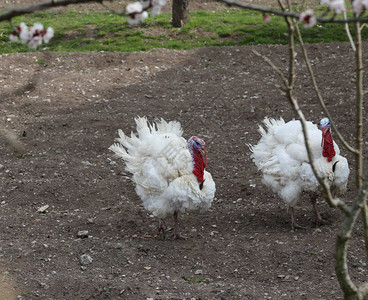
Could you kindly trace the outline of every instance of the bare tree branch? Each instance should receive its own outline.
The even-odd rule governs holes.
[[[120,12],[109,6],[102,2],[101,1],[101,5],[107,9],[108,10],[117,15],[124,16],[126,16],[126,13],[124,12]]]
[[[253,53],[259,57],[261,57],[265,62],[269,64],[274,71],[279,75],[283,82],[286,87],[288,86],[288,84],[287,80],[279,68],[276,67],[271,60],[270,60],[265,56],[261,54],[257,51],[256,50],[252,50]]]
[[[305,143],[309,161],[312,168],[314,174],[323,190],[325,197],[331,207],[338,207],[342,209],[346,215],[350,215],[350,210],[348,206],[342,201],[338,199],[334,199],[331,193],[330,187],[327,180],[321,176],[318,170],[313,157],[312,152],[309,141],[309,134],[307,128],[307,121],[300,107],[296,98],[294,97],[293,92],[294,83],[296,75],[295,74],[295,58],[296,54],[294,36],[296,28],[298,28],[297,23],[295,20],[284,17],[289,31],[288,35],[289,39],[289,80],[287,88],[287,97],[297,115],[301,122]],[[291,7],[290,0],[288,0],[289,10]]]
[[[289,31],[288,35],[289,41],[288,43],[289,47],[289,78],[288,87],[287,87],[289,91],[288,94],[292,95],[296,75],[295,74],[295,61],[296,53],[295,48],[294,33],[295,29],[293,24],[293,20],[292,18],[284,17],[286,23]],[[291,5],[290,0],[287,0],[288,8],[290,12],[291,10]],[[292,97],[290,97],[288,101],[292,101]]]
[[[301,120],[303,131],[306,135],[306,141],[308,157],[311,164],[312,169],[315,171],[316,177],[320,184],[326,196],[327,201],[331,207],[338,207],[343,211],[346,216],[351,216],[351,211],[347,204],[341,200],[337,198],[333,198],[328,184],[318,173],[317,167],[315,166],[313,156],[312,158],[311,150],[309,146],[309,139],[308,134],[306,128],[306,120],[301,110],[293,96],[291,94],[291,100],[289,99],[300,120]],[[274,71],[278,73],[283,82],[285,87],[289,86],[288,82],[280,70],[280,69],[275,66],[271,60],[265,56],[261,54],[255,50],[251,51],[256,55],[264,60]]]
[[[350,216],[351,212],[349,207],[344,202],[337,198],[333,198],[330,189],[328,182],[323,178],[320,175],[315,164],[309,142],[308,131],[306,130],[307,126],[307,121],[299,106],[297,101],[290,92],[289,100],[301,121],[309,160],[313,171],[315,175],[325,194],[325,197],[328,203],[332,207],[338,207],[344,212],[346,216]],[[326,114],[330,117],[330,115],[319,92],[317,84],[315,81],[315,77],[312,70],[309,59],[307,55],[297,22],[294,20],[293,28],[296,30],[304,55],[314,86],[314,87],[322,105],[325,109]],[[290,47],[290,59],[294,60],[296,52],[294,43],[291,43],[292,47]],[[293,68],[288,71],[292,74],[290,77],[295,77]],[[338,134],[342,140],[344,140],[339,131]],[[289,32],[292,36],[293,31]],[[334,124],[332,128],[336,128]],[[290,29],[289,22],[287,23]]]
[[[17,30],[16,26],[12,23],[12,20],[9,20],[10,26],[12,27],[13,31],[16,31]]]
[[[306,65],[310,75],[315,92],[324,112],[329,119],[332,125],[332,127],[338,138],[347,150],[353,153],[358,153],[358,150],[349,145],[348,143],[343,137],[333,121],[331,115],[328,110],[326,106],[322,96],[319,90],[316,80],[307,52],[305,48],[303,39],[300,31],[298,26],[296,26],[296,30],[299,41],[303,54]]]
[[[350,31],[348,24],[349,23],[345,23],[345,30],[350,43],[352,48],[355,53],[356,49],[356,48],[352,37]],[[347,19],[347,15],[345,10],[343,13],[344,19]]]
[[[286,91],[287,97],[293,108],[297,114],[301,122],[307,150],[309,160],[313,171],[318,181],[322,188],[326,198],[328,202],[331,207],[337,207],[341,209],[347,217],[351,215],[350,209],[344,202],[337,198],[333,198],[328,182],[320,175],[314,161],[309,143],[309,138],[307,128],[306,119],[297,101],[294,97],[292,92],[295,76],[295,72],[294,70],[295,66],[294,61],[296,53],[295,51],[294,36],[294,29],[298,27],[296,23],[292,24],[288,19],[286,23],[287,23],[289,30],[289,47],[290,61],[289,70],[289,80],[287,80],[279,68],[278,68],[266,57],[262,55],[254,49],[253,53],[260,57],[267,63],[271,66],[271,68],[277,72],[282,80]]]
[[[339,281],[340,285],[344,292],[345,299],[363,299],[367,295],[368,291],[368,287],[367,283],[363,284],[358,290],[352,281],[348,273],[347,256],[347,250],[349,241],[351,237],[351,234],[358,216],[363,207],[368,195],[368,168],[366,168],[365,179],[356,200],[353,204],[351,210],[351,217],[345,217],[341,227],[340,231],[337,236],[336,249],[336,258],[335,269],[338,281]],[[359,296],[353,298],[357,293]]]
[[[282,11],[285,11],[285,6],[283,2],[281,1],[283,0],[278,0],[279,5]]]
[[[361,27],[359,22],[354,22],[355,31],[355,35],[356,49],[355,53],[356,69],[356,132],[356,147],[360,153],[355,154],[356,162],[356,184],[359,191],[363,183],[363,143],[363,95],[363,68],[362,45],[362,40],[361,31],[363,27]],[[368,259],[368,209],[367,202],[363,200],[362,210],[363,232],[366,248],[366,255]]]
[[[83,4],[93,2],[101,3],[104,1],[102,0],[50,0],[52,1],[47,1],[37,4],[36,4],[21,8],[16,8],[9,11],[0,15],[0,22],[3,21],[10,20],[15,17],[27,14],[35,13],[33,12],[49,9],[55,7],[63,6],[67,6],[73,4]]]
[[[288,17],[299,20],[300,15],[299,14],[286,11],[277,10],[275,9],[262,7],[254,5],[248,4],[246,4],[242,2],[234,0],[217,0],[224,3],[230,6],[234,6],[249,10],[258,11],[264,13],[272,14],[277,16],[284,17]],[[316,17],[317,21],[321,23],[351,23],[359,21],[363,23],[368,22],[368,18],[357,18],[339,19],[335,19],[336,14],[335,16],[334,14],[331,18],[326,18],[322,16],[318,17]]]
[[[368,194],[368,169],[363,180],[363,176],[362,172],[363,168],[362,138],[363,134],[362,125],[362,111],[363,105],[362,101],[363,93],[363,73],[362,50],[360,26],[359,22],[355,22],[356,46],[355,56],[356,60],[356,84],[357,94],[356,105],[357,119],[356,126],[357,130],[356,135],[356,145],[355,154],[357,162],[357,175],[356,180],[359,193],[351,208],[338,199],[333,199],[327,180],[321,177],[315,164],[310,147],[306,121],[305,117],[293,95],[293,84],[295,75],[294,64],[290,62],[289,67],[289,80],[286,85],[283,78],[286,89],[288,99],[298,116],[301,122],[309,160],[314,173],[319,183],[326,195],[326,199],[331,206],[337,206],[345,213],[345,217],[339,233],[337,237],[336,248],[336,255],[335,268],[337,277],[340,285],[344,293],[345,299],[363,299],[368,293],[368,284],[363,284],[358,289],[351,279],[348,271],[347,259],[348,247],[352,231],[357,218],[360,212],[362,212],[364,227],[363,233],[366,244],[366,252],[368,248],[368,228],[367,205],[366,201]],[[301,42],[303,51],[306,51],[300,33],[297,22],[294,18],[292,25],[290,21],[290,17],[284,17],[289,30],[289,59],[293,61],[295,57],[294,30],[296,29]],[[309,62],[307,54],[304,59]],[[274,67],[280,75],[281,71]],[[320,95],[316,85],[316,93]],[[310,68],[311,75],[313,75],[312,69]],[[267,62],[271,66],[274,64]],[[312,76],[313,80],[316,77]]]

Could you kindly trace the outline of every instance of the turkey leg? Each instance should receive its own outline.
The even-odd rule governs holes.
[[[165,241],[166,235],[166,225],[164,220],[160,219],[159,218],[158,233],[159,235],[162,230],[163,234],[163,238]]]
[[[186,239],[188,238],[184,236],[179,234],[178,225],[178,213],[176,210],[174,213],[174,231],[173,238],[176,239]]]
[[[293,207],[289,207],[289,213],[291,218],[291,222],[292,230],[293,231],[296,229],[294,228],[300,229],[304,229],[306,228],[299,225],[295,222],[294,213],[294,209]]]
[[[317,209],[316,204],[317,199],[314,195],[311,199],[311,200],[315,214],[316,218],[316,222],[317,226],[325,224],[325,225],[330,223],[329,222],[322,219],[321,215],[320,214]]]

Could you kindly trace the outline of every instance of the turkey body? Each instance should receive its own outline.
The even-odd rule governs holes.
[[[165,233],[166,226],[163,219],[169,215],[174,215],[175,224],[174,233],[175,238],[181,237],[177,230],[177,214],[189,211],[197,210],[202,212],[210,209],[215,193],[215,184],[210,173],[203,169],[208,161],[201,153],[205,153],[203,140],[193,136],[188,143],[182,136],[182,131],[180,123],[174,121],[168,122],[162,119],[154,124],[150,125],[145,118],[136,118],[137,135],[132,134],[129,138],[119,129],[119,137],[109,149],[125,161],[126,170],[133,175],[132,179],[135,183],[137,195],[141,198],[144,208],[160,219],[159,229]],[[201,183],[194,173],[196,167],[201,170]],[[203,146],[199,145],[203,141]],[[204,167],[200,168],[204,163]]]
[[[309,193],[315,210],[317,221],[321,222],[322,220],[315,205],[317,196],[320,192],[319,184],[312,170],[308,157],[301,125],[300,121],[293,120],[286,123],[281,117],[279,120],[265,118],[263,122],[266,129],[260,126],[261,139],[256,146],[250,146],[252,153],[251,158],[263,175],[262,182],[269,187],[282,198],[289,209],[292,221],[292,230],[297,226],[294,219],[293,210],[294,206],[299,202],[302,193]],[[347,159],[340,155],[339,147],[333,142],[335,154],[332,158],[324,157],[322,143],[322,132],[316,125],[311,122],[307,122],[307,128],[312,154],[318,170],[321,175],[328,180],[331,190],[335,196],[342,194],[346,191],[349,174],[350,173]]]

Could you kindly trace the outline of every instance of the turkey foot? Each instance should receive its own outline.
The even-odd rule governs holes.
[[[316,220],[315,222],[317,227],[324,225],[331,225],[331,222],[330,222],[326,220],[322,219],[322,218],[318,213],[318,216],[316,216]]]
[[[291,223],[292,231],[294,231],[296,229],[307,229],[304,227],[299,225],[295,222],[294,215],[294,211],[293,207],[291,207],[289,208],[289,212],[291,219]]]
[[[317,209],[316,204],[316,199],[314,196],[311,200],[315,214],[316,218],[316,223],[317,227],[323,225],[330,225],[331,223],[325,220],[323,220],[320,214]]]
[[[187,237],[182,235],[177,232],[174,231],[173,237],[174,241],[176,239],[180,239],[184,240],[189,239]]]
[[[160,235],[161,230],[163,234],[163,240],[165,240],[166,236],[166,225],[164,221],[165,220],[159,219],[158,231],[158,235]]]
[[[176,239],[184,239],[184,240],[188,238],[184,236],[179,233],[178,228],[178,213],[176,210],[174,213],[174,231],[173,238]]]
[[[305,227],[300,225],[295,222],[292,224],[292,231],[294,231],[296,229],[303,229],[303,230],[307,228]]]

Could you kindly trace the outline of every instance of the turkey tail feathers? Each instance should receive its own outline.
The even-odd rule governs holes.
[[[127,153],[125,149],[119,144],[117,143],[115,143],[108,148],[108,149],[114,152],[114,155],[117,157],[125,159],[123,160],[127,159],[128,154]]]
[[[162,118],[154,123],[152,124],[149,123],[146,117],[137,117],[139,118],[135,118],[135,121],[137,126],[137,130],[139,137],[139,139],[143,140],[144,139],[149,135],[170,133],[175,134],[178,136],[182,136],[183,132],[180,123],[176,121],[172,121],[168,122],[166,121]]]
[[[137,117],[135,119],[137,135],[131,132],[130,136],[125,135],[123,131],[119,129],[118,132],[119,137],[114,140],[117,142],[110,146],[109,150],[113,151],[116,157],[122,158],[125,162],[128,171],[134,174],[140,170],[142,166],[141,165],[144,161],[143,157],[151,157],[159,153],[161,148],[167,144],[164,143],[170,143],[171,140],[165,139],[166,136],[176,136],[181,137],[182,131],[180,123],[175,121],[167,122],[164,119],[158,120],[154,123],[150,124],[146,117]]]
[[[138,134],[140,139],[144,139],[146,137],[151,134],[153,128],[148,122],[146,117],[139,117],[135,119],[137,131]]]
[[[178,136],[182,136],[183,132],[183,131],[179,122],[175,121],[167,122],[163,119],[162,118],[156,123],[157,125],[157,131],[159,134],[166,133],[172,133],[177,135]]]

